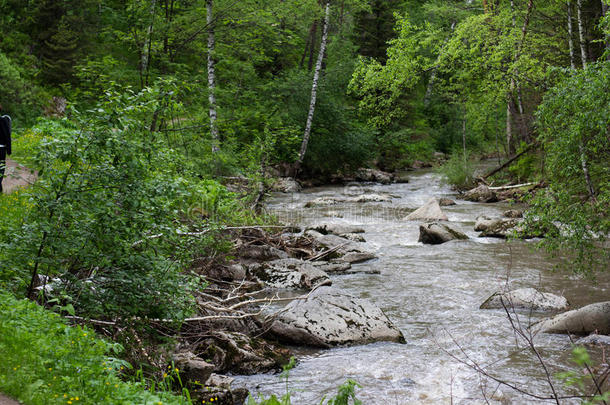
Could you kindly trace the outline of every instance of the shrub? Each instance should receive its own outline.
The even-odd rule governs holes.
[[[89,404],[190,404],[189,400],[163,392],[155,393],[147,390],[142,382],[123,382],[119,376],[132,366],[127,363],[112,357],[121,351],[120,345],[107,342],[96,337],[94,332],[87,328],[69,326],[57,315],[43,309],[34,303],[27,300],[18,300],[9,293],[0,290],[0,350],[2,357],[0,364],[0,390],[29,405],[66,404],[70,405]]]
[[[464,156],[463,151],[455,150],[448,161],[440,168],[440,172],[444,175],[446,182],[459,189],[468,189],[475,185],[474,173],[475,169],[475,165],[468,155]]]

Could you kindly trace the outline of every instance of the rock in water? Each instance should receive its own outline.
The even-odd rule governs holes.
[[[498,201],[496,194],[485,185],[481,185],[477,187],[468,191],[464,195],[464,199],[475,202],[489,203]]]
[[[610,336],[604,335],[595,334],[591,334],[591,335],[579,339],[575,342],[577,345],[594,346],[610,346]]]
[[[295,344],[319,347],[329,347],[343,345],[363,344],[379,341],[405,342],[404,335],[392,324],[383,311],[368,300],[354,297],[342,291],[328,287],[320,287],[305,300],[291,302],[272,324],[271,332],[281,340]]]
[[[356,174],[356,180],[360,181],[373,182],[377,182],[383,184],[387,184],[391,183],[392,179],[392,174],[384,172],[379,170],[363,168],[358,170]]]
[[[523,218],[523,211],[514,209],[510,210],[508,210],[503,213],[503,216],[507,218]]]
[[[442,211],[438,201],[436,198],[431,198],[426,204],[421,207],[404,218],[404,220],[411,221],[415,220],[426,221],[447,221],[448,217]]]
[[[495,218],[487,221],[485,228],[480,235],[482,237],[507,238],[512,232],[515,236],[519,236],[517,226],[519,225],[521,221],[517,219]],[[522,238],[526,238],[529,236],[523,235]],[[480,225],[479,229],[483,228]]]
[[[564,333],[584,335],[592,333],[596,333],[606,335],[610,335],[610,301],[588,305],[579,309],[566,312],[538,323],[535,328],[538,332],[549,333]]]
[[[300,184],[292,178],[288,177],[283,177],[285,178],[280,178],[275,180],[271,186],[271,190],[284,193],[295,193],[301,191],[302,188]]]
[[[558,311],[565,310],[569,307],[569,303],[565,297],[560,296],[549,293],[544,293],[532,288],[524,288],[506,292],[496,292],[481,305],[479,309],[497,309],[510,308],[531,310],[538,311]]]
[[[453,240],[464,240],[469,238],[466,235],[453,229],[446,225],[437,223],[431,223],[431,224],[420,225],[420,235],[418,241],[427,244],[434,244],[432,245],[441,244]]]
[[[327,274],[321,270],[304,261],[296,259],[282,259],[264,263],[252,264],[248,270],[268,286],[273,288],[296,289],[311,289],[319,285],[330,285],[331,282]]]
[[[447,198],[440,198],[439,200],[439,204],[441,207],[446,206],[452,206],[456,205],[456,202],[454,200]]]

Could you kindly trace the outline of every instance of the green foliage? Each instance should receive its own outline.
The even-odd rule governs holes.
[[[590,272],[599,264],[607,263],[609,251],[596,249],[610,231],[610,189],[607,182],[610,177],[610,138],[607,133],[610,123],[610,63],[603,62],[571,75],[548,93],[538,112],[539,137],[546,151],[545,172],[551,183],[546,192],[539,194],[533,202],[533,211],[542,223],[560,223],[564,231],[555,238],[546,238],[542,243],[552,251],[570,250],[577,254],[574,271]],[[587,165],[595,196],[590,198],[582,162]]]
[[[566,386],[576,386],[580,392],[586,392],[592,386],[604,386],[603,381],[593,381],[598,378],[592,374],[592,370],[594,367],[592,360],[586,348],[579,346],[574,346],[572,350],[572,362],[577,366],[579,371],[571,371],[559,373],[558,376],[563,381]],[[592,398],[583,401],[584,405],[604,404],[610,400],[610,391],[604,392],[595,392]]]
[[[444,176],[448,184],[452,185],[458,189],[463,190],[471,188],[476,184],[474,177],[475,164],[468,155],[464,156],[464,152],[456,149],[451,155],[450,159],[439,169]]]
[[[2,115],[7,113],[12,115],[16,123],[21,126],[21,120],[29,120],[36,116],[41,111],[41,107],[40,99],[41,95],[39,89],[24,77],[23,73],[14,62],[10,59],[0,50],[0,83],[2,83],[2,87],[0,95],[0,103],[4,109]]]
[[[0,351],[3,355],[0,365],[0,391],[30,405],[56,404],[191,404],[185,397],[178,397],[163,391],[156,392],[147,390],[145,382],[125,382],[120,379],[131,366],[127,363],[114,357],[121,353],[122,348],[117,344],[110,343],[96,337],[94,332],[87,328],[69,326],[57,315],[43,309],[34,303],[27,300],[18,300],[10,294],[0,291]]]

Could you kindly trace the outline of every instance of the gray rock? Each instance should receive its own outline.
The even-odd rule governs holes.
[[[363,168],[358,170],[355,177],[357,181],[373,182],[377,182],[383,184],[388,184],[392,182],[392,174],[384,172],[379,170]]]
[[[498,201],[497,195],[485,185],[481,185],[477,187],[468,191],[464,195],[464,199],[469,201],[487,203],[494,202]]]
[[[202,383],[208,380],[214,370],[214,365],[208,363],[191,352],[187,351],[182,351],[173,355],[172,359],[175,367],[179,369],[182,377],[194,382],[197,381]]]
[[[447,198],[440,198],[439,200],[439,204],[441,207],[446,206],[452,206],[456,205],[456,202],[454,200]]]
[[[567,333],[581,335],[596,333],[606,335],[610,335],[610,301],[588,305],[579,309],[566,312],[540,322],[535,327],[536,331],[546,333]]]
[[[436,198],[431,198],[427,203],[404,218],[404,220],[411,221],[415,220],[426,221],[447,221],[448,217],[442,211],[438,201]]]
[[[504,211],[503,216],[506,218],[523,218],[523,211],[514,209]]]
[[[337,235],[365,233],[364,229],[360,227],[349,225],[340,224],[324,223],[320,223],[322,224],[317,224],[310,227],[306,228],[306,230],[313,230],[318,232],[322,234],[332,234]]]
[[[464,234],[455,230],[444,224],[435,223],[420,225],[420,235],[418,241],[427,244],[434,244],[432,245],[441,244],[453,240],[464,240],[469,238]]]
[[[305,232],[305,235],[314,239],[316,246],[327,249],[336,249],[330,256],[330,258],[335,258],[343,256],[351,252],[364,253],[372,254],[359,243],[358,242],[354,242],[336,235],[323,235],[318,232],[310,230]]]
[[[610,346],[610,336],[604,335],[595,334],[591,334],[591,335],[579,339],[575,342],[577,345],[592,346]]]
[[[245,245],[237,246],[237,255],[243,259],[257,261],[261,261],[283,259],[289,258],[289,255],[285,252],[274,247],[266,245]]]
[[[305,300],[292,301],[271,325],[271,332],[283,341],[295,344],[319,347],[329,347],[343,345],[363,344],[379,341],[405,342],[404,336],[392,323],[382,311],[368,300],[354,297],[342,291],[328,287],[320,287]]]
[[[331,281],[326,273],[307,262],[296,259],[282,259],[269,262],[253,264],[249,267],[250,272],[269,287],[274,288],[297,289],[311,289],[319,285],[330,285]]]
[[[364,243],[366,240],[361,234],[353,233],[348,233],[344,234],[340,234],[339,236],[343,238],[347,239],[351,241]]]
[[[317,262],[311,262],[312,265],[324,272],[328,274],[344,274],[348,272],[352,267],[350,263],[343,261],[333,261],[329,262],[325,261],[319,261]]]
[[[482,237],[507,238],[511,234],[517,235],[518,230],[517,226],[522,222],[520,220],[516,219],[498,218],[494,218],[487,223],[485,228],[480,235]]]
[[[295,193],[301,191],[302,188],[300,184],[292,178],[288,177],[280,178],[275,180],[271,186],[271,190],[273,191],[285,193]]]
[[[358,203],[379,202],[392,202],[392,197],[387,194],[380,194],[374,193],[372,194],[364,194],[351,198],[347,201],[352,202]]]
[[[480,232],[487,230],[488,228],[492,226],[499,221],[501,221],[501,219],[497,218],[492,219],[492,218],[485,216],[480,216],[476,218],[476,222],[474,228],[475,231]]]
[[[205,383],[206,386],[216,387],[220,388],[229,389],[231,388],[231,384],[233,383],[235,379],[231,377],[223,375],[212,373],[211,375]]]
[[[570,306],[566,298],[554,294],[541,292],[533,288],[524,288],[506,292],[496,292],[481,305],[479,309],[497,309],[510,308],[540,311],[560,311],[565,310]]]
[[[331,206],[339,203],[340,202],[344,201],[345,200],[329,197],[320,197],[306,203],[305,206],[306,208]]]
[[[350,252],[346,254],[340,259],[348,263],[353,264],[360,263],[371,260],[376,258],[376,255],[372,253],[366,252]]]

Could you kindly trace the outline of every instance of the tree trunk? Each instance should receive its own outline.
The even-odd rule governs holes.
[[[298,160],[295,168],[296,170],[295,177],[300,169],[307,151],[307,148],[311,132],[316,103],[318,84],[327,42],[330,16],[330,0],[326,4],[325,17],[324,22],[323,31],[319,53],[313,80],[310,105],[308,116],[303,138]]]
[[[310,28],[309,32],[307,36],[307,40],[305,46],[299,65],[300,69],[302,69],[304,65],[304,62],[307,56],[308,52],[308,51],[312,45],[312,33],[314,29],[314,22]]]
[[[141,59],[140,75],[141,81],[141,87],[144,87],[148,85],[150,55],[152,43],[152,37],[154,25],[154,21],[156,4],[156,0],[152,0],[151,4],[150,15],[151,19],[148,27],[147,32],[142,50]]]
[[[467,126],[466,117],[466,109],[464,108],[462,124],[462,134],[463,154],[463,160],[465,166],[467,162],[466,136],[466,130]]]
[[[511,155],[513,151],[512,144],[512,114],[513,116],[512,107],[512,96],[510,93],[507,97],[506,125],[506,136],[507,152],[507,156]]]
[[[456,23],[452,22],[451,28],[451,32],[446,38],[439,54],[435,65],[432,70],[429,81],[427,87],[424,99],[424,106],[428,108],[432,94],[438,68],[438,65],[442,56],[444,55],[445,48],[451,37],[451,33],[454,31]]]
[[[219,133],[217,125],[217,116],[215,90],[216,86],[214,53],[215,49],[215,31],[213,19],[213,0],[206,0],[207,12],[208,40],[208,53],[207,57],[208,75],[209,104],[210,129],[212,140],[212,152],[215,153],[219,152]]]
[[[590,197],[592,201],[595,201],[595,190],[591,179],[584,147],[584,142],[582,138],[579,141],[579,148],[581,164],[587,187],[588,192]]]
[[[318,22],[314,21],[313,25],[312,25],[310,41],[310,48],[308,64],[308,69],[310,72],[313,68],[313,60],[315,52],[315,41],[317,34],[317,30]]]
[[[573,33],[572,10],[572,5],[571,0],[569,0],[567,4],[568,22],[569,47],[570,57],[571,68],[576,70],[575,57],[574,44],[573,37]]]
[[[586,46],[585,33],[584,24],[582,16],[582,0],[577,0],[577,15],[579,35],[579,39],[581,51],[582,64],[584,69],[586,69],[588,61],[588,58]]]

